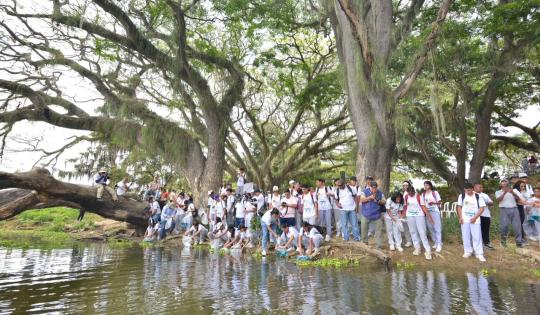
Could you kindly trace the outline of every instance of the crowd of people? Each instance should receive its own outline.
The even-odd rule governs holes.
[[[361,186],[356,177],[352,177],[347,181],[335,179],[332,186],[328,186],[325,179],[316,179],[314,188],[291,180],[287,189],[281,190],[276,186],[265,194],[260,190],[246,191],[245,171],[238,171],[237,191],[225,183],[218,192],[209,191],[207,208],[196,209],[192,197],[182,192],[178,194],[163,191],[156,176],[143,197],[148,201],[147,214],[149,223],[145,236],[146,241],[160,240],[170,234],[182,234],[191,245],[209,240],[214,248],[238,248],[260,246],[263,257],[272,246],[279,252],[297,253],[301,255],[317,255],[322,244],[336,237],[346,241],[373,243],[375,249],[382,249],[385,229],[390,250],[403,252],[405,248],[412,247],[414,256],[423,254],[427,260],[432,260],[432,251],[441,252],[443,247],[441,211],[442,199],[431,181],[425,181],[421,190],[417,191],[410,181],[404,181],[400,190],[386,197],[372,177],[367,176]],[[510,225],[514,231],[516,246],[521,247],[529,241],[540,241],[540,187],[532,188],[525,172],[500,181],[500,190],[496,191],[493,199],[484,192],[482,183],[467,184],[457,200],[457,215],[461,228],[464,251],[463,258],[474,256],[481,262],[485,262],[484,249],[494,250],[490,239],[491,217],[490,209],[496,201],[499,207],[501,245],[506,246]],[[118,189],[127,184],[127,179],[116,185],[118,195],[126,194]],[[98,192],[98,199],[106,189],[106,184]]]

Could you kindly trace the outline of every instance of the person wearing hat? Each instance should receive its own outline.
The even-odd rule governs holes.
[[[331,199],[333,195],[332,190],[328,188],[325,184],[325,180],[320,178],[316,180],[315,198],[317,206],[319,222],[319,226],[326,226],[326,234],[325,241],[327,242],[331,240],[332,230],[332,208]]]
[[[521,222],[517,205],[519,201],[520,203],[527,204],[518,190],[512,188],[509,184],[508,180],[504,179],[500,181],[500,190],[496,191],[495,194],[496,199],[499,204],[500,214],[500,222],[501,244],[502,246],[506,247],[507,243],[507,237],[509,226],[512,225],[515,236],[516,245],[522,248],[523,244]]]
[[[97,199],[101,201],[102,199],[103,191],[106,190],[111,196],[113,200],[114,201],[118,201],[118,198],[115,191],[110,187],[107,185],[110,183],[108,174],[107,169],[103,168],[101,168],[94,178],[95,182],[97,185]]]
[[[533,187],[529,184],[528,183],[528,175],[525,173],[519,173],[519,180],[520,180],[525,183],[526,187],[526,191],[529,196],[532,196],[534,193]]]
[[[281,205],[281,199],[282,199],[278,186],[273,186],[272,190],[272,194],[270,197],[269,203],[269,207],[270,209],[277,208],[275,209],[280,209]]]

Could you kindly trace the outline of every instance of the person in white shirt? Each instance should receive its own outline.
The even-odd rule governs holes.
[[[528,195],[528,196],[532,196],[534,193],[533,187],[529,184],[528,183],[528,175],[525,173],[519,173],[518,175],[520,180],[525,183],[525,189]]]
[[[127,192],[129,188],[128,183],[129,180],[128,177],[124,177],[121,181],[116,184],[116,195],[119,196],[124,196]]]
[[[430,214],[433,221],[433,225],[431,222],[427,221],[427,226],[430,233],[433,241],[434,241],[435,251],[439,253],[442,251],[442,225],[440,212],[441,200],[439,193],[435,190],[433,185],[431,181],[424,181],[424,191],[422,194],[423,201]]]
[[[256,202],[256,206],[255,213],[260,213],[263,208],[265,205],[265,199],[260,189],[255,189],[254,193],[254,197],[253,197]]]
[[[317,220],[317,203],[316,203],[313,195],[309,188],[305,187],[303,189],[303,193],[301,197],[302,202],[303,206],[303,222],[307,222],[311,225],[315,225]]]
[[[326,226],[326,236],[325,241],[330,241],[332,233],[332,209],[331,198],[333,194],[332,190],[325,186],[325,180],[320,178],[316,180],[316,185],[317,187],[315,191],[315,198],[317,206],[319,222],[319,226]]]
[[[245,178],[245,171],[243,168],[239,168],[237,174],[237,195],[241,195],[244,193],[243,190],[245,183],[246,179]]]
[[[251,228],[251,224],[252,220],[256,213],[257,208],[257,203],[256,198],[252,198],[251,200],[246,200],[246,202],[244,202],[244,223],[243,225],[249,229]]]
[[[481,263],[486,261],[483,255],[483,247],[481,234],[480,219],[479,219],[486,206],[484,199],[474,192],[472,184],[466,182],[464,194],[460,194],[458,198],[458,205],[457,209],[459,222],[461,223],[462,238],[464,249],[464,258],[468,258],[475,254],[476,257]]]
[[[309,255],[313,254],[314,255],[318,253],[319,249],[323,242],[324,238],[316,228],[305,221],[302,228],[301,233],[299,233],[298,241],[297,250],[300,255],[304,255],[304,248],[306,249],[305,254]]]
[[[267,244],[270,236],[270,241],[274,241],[278,239],[278,235],[275,231],[277,227],[280,213],[278,209],[271,209],[266,211],[264,215],[261,218],[262,242],[262,256],[266,256],[266,252],[268,248]]]
[[[241,225],[245,225],[245,214],[246,204],[250,202],[246,200],[246,196],[244,196],[240,201],[236,203],[235,208],[235,227],[239,227]]]
[[[282,226],[282,231],[283,231],[279,239],[278,244],[278,248],[279,248],[287,250],[293,249],[294,251],[297,247],[298,242],[299,232],[294,226],[290,226],[286,224]]]
[[[399,252],[403,252],[402,243],[401,231],[403,228],[401,219],[401,215],[403,210],[403,195],[400,193],[395,193],[392,197],[388,198],[385,205],[387,210],[384,217],[390,250],[392,251],[396,249],[396,247]]]
[[[273,190],[273,192],[270,198],[269,203],[269,209],[274,209],[272,208],[280,209],[281,205],[281,199],[282,199],[278,186],[273,186],[272,192]]]
[[[229,188],[226,192],[227,200],[225,217],[226,215],[226,222],[227,226],[234,226],[235,224],[235,210],[234,208],[235,198],[233,190]]]
[[[161,211],[160,205],[159,205],[158,201],[154,200],[154,198],[153,196],[149,196],[148,199],[149,205],[149,209],[150,217],[155,221],[153,222],[158,222],[160,217]]]
[[[527,200],[529,204],[526,208],[527,213],[529,217],[529,220],[532,224],[533,229],[529,232],[533,235],[530,239],[540,241],[540,186],[538,186],[533,189],[533,196]]]
[[[144,238],[143,241],[148,242],[152,242],[156,240],[157,239],[158,233],[159,228],[157,229],[154,228],[153,220],[149,220],[148,226],[145,232]]]
[[[483,243],[486,248],[493,250],[494,248],[490,241],[490,235],[489,237],[491,221],[491,216],[489,207],[493,205],[493,202],[489,196],[483,192],[483,186],[480,182],[474,185],[474,190],[484,201],[486,205],[480,217],[481,230]]]
[[[192,225],[196,214],[196,210],[194,205],[190,200],[186,200],[184,203],[186,208],[184,216],[183,216],[181,225],[184,230],[188,230]]]
[[[421,244],[424,248],[424,255],[427,260],[431,260],[431,250],[427,235],[426,219],[432,223],[433,223],[431,216],[424,203],[420,195],[415,191],[414,187],[410,186],[409,185],[407,193],[404,197],[404,210],[407,217],[407,221],[413,242],[414,250],[413,255],[420,255],[421,251]]]
[[[340,210],[341,230],[345,241],[349,241],[349,232],[348,229],[351,224],[353,237],[355,241],[360,241],[360,236],[359,232],[357,212],[358,210],[358,205],[357,192],[355,188],[345,184],[342,180],[339,180],[338,186],[336,190],[336,205]]]
[[[94,180],[97,185],[97,198],[100,202],[102,199],[103,191],[106,190],[110,195],[114,202],[118,201],[118,198],[115,191],[110,187],[108,186],[110,182],[109,177],[109,175],[106,168],[101,168],[98,173],[94,176]]]
[[[202,243],[204,242],[208,234],[208,231],[203,225],[198,222],[198,220],[194,220],[192,226],[185,232],[184,236],[191,236],[195,244]]]
[[[522,197],[518,190],[509,187],[509,183],[507,179],[502,179],[500,185],[501,189],[495,192],[496,199],[499,204],[500,216],[500,222],[501,244],[502,246],[506,247],[507,243],[507,238],[509,226],[511,223],[515,236],[516,245],[519,247],[523,247],[523,242],[521,230],[521,223],[517,204],[521,201],[523,205],[527,202]]]
[[[296,215],[298,204],[298,199],[290,194],[289,190],[284,191],[284,196],[281,202],[281,206],[277,209],[280,209],[280,225],[288,224],[290,226],[296,226],[297,222],[296,221]]]

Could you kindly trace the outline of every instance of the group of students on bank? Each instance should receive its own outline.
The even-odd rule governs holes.
[[[413,256],[423,253],[426,259],[432,260],[432,251],[441,252],[443,247],[441,212],[442,198],[430,181],[425,181],[421,192],[416,191],[410,181],[403,182],[402,190],[395,192],[387,199],[374,179],[368,175],[361,187],[354,176],[347,182],[336,178],[333,187],[326,186],[326,180],[317,179],[314,189],[290,180],[288,189],[281,191],[274,185],[272,193],[265,195],[257,189],[252,193],[243,193],[241,184],[235,192],[229,185],[221,188],[219,193],[209,192],[207,208],[197,210],[192,201],[183,194],[177,195],[171,194],[168,202],[162,209],[153,196],[149,196],[149,225],[145,236],[146,240],[162,239],[169,233],[176,234],[183,233],[193,244],[210,240],[214,247],[234,248],[253,247],[260,243],[262,255],[266,255],[271,243],[275,249],[309,255],[318,253],[320,246],[334,237],[339,237],[346,241],[352,240],[367,243],[371,236],[377,250],[383,246],[383,232],[385,228],[390,250],[404,251],[404,247],[413,247]],[[519,178],[503,179],[500,183],[501,189],[494,194],[500,210],[501,245],[506,246],[509,227],[513,229],[517,246],[522,246],[529,240],[540,241],[540,187],[533,189],[527,182],[527,174],[520,174]],[[457,215],[461,228],[465,259],[474,255],[480,261],[485,262],[484,248],[494,249],[489,237],[491,218],[490,208],[495,202],[484,192],[482,184],[465,184],[464,192],[457,199]]]

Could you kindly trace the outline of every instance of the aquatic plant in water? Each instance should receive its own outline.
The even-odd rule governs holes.
[[[360,263],[360,261],[355,259],[337,258],[324,258],[316,260],[295,260],[295,264],[300,267],[320,267],[341,268],[345,267],[358,266]]]

